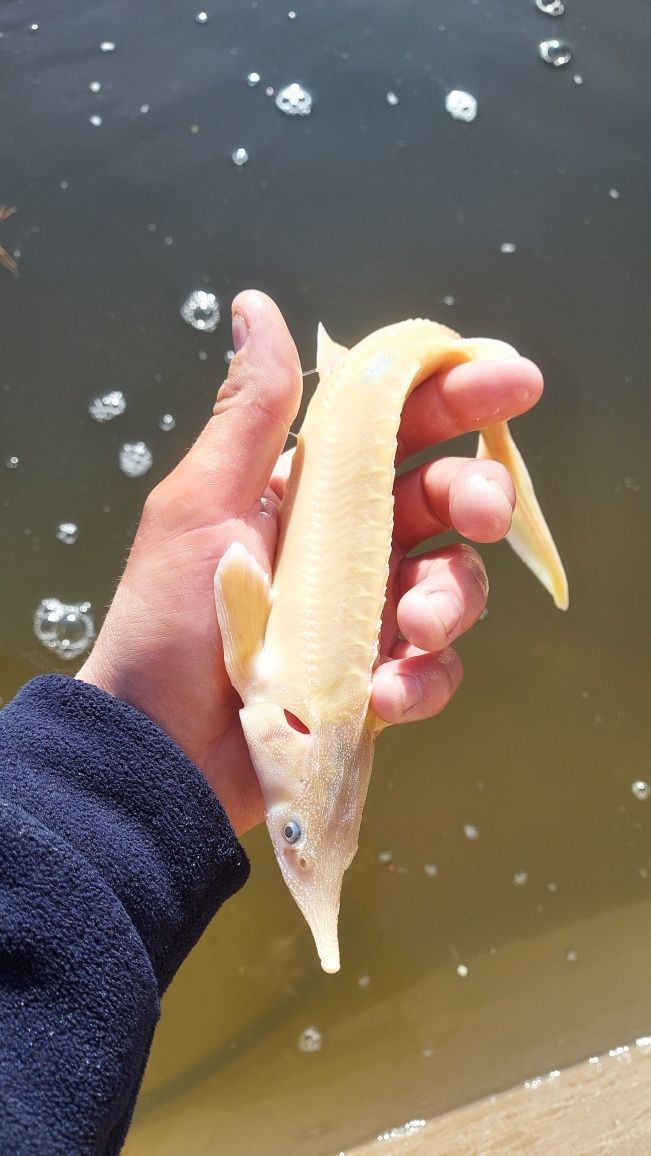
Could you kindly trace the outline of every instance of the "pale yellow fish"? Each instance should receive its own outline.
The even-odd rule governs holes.
[[[412,320],[380,329],[349,350],[335,344],[319,326],[317,365],[320,380],[299,435],[281,512],[280,535],[272,582],[242,544],[233,543],[220,562],[215,577],[216,606],[229,676],[244,703],[240,718],[264,798],[267,825],[283,877],[312,930],[323,969],[332,973],[340,969],[337,924],[343,875],[355,855],[377,735],[384,725],[369,709],[372,673],[376,663],[392,536],[394,463],[401,412],[408,393],[436,372],[470,360],[518,357],[512,346],[486,339],[462,340],[457,333],[429,320]],[[567,584],[561,561],[536,499],[531,480],[504,421],[482,431],[477,456],[497,458],[510,469],[518,499],[509,542],[552,594],[558,608],[568,607]]]

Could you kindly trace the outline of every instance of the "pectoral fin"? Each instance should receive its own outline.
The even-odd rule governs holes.
[[[269,577],[248,550],[240,542],[234,542],[224,554],[217,567],[214,582],[216,609],[223,644],[226,669],[233,685],[244,702],[256,681],[256,661],[261,652],[271,605],[271,589]]]
[[[557,608],[565,610],[569,604],[568,584],[564,569],[558,552],[537,500],[529,472],[505,422],[500,422],[485,429],[480,433],[477,455],[480,459],[489,458],[499,461],[509,470],[515,487],[517,500],[511,528],[507,540],[516,553],[533,572],[552,596]]]
[[[345,357],[349,351],[346,347],[335,342],[331,339],[323,325],[319,322],[317,333],[316,367],[321,381],[330,374]]]

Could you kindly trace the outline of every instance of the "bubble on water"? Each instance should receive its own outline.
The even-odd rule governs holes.
[[[547,888],[548,892],[553,894],[557,893],[558,887],[556,883],[552,881],[547,884]]]
[[[477,827],[472,824],[465,824],[463,828],[464,836],[469,840],[475,840],[479,837],[479,833]]]
[[[582,85],[583,83],[583,79],[582,75],[578,74],[573,75],[573,80],[576,85]]]
[[[199,24],[205,24],[208,20],[208,15],[206,11],[201,11],[196,13],[195,18],[195,22]]]
[[[232,161],[237,167],[241,167],[247,163],[249,159],[248,151],[243,147],[238,147],[232,152],[231,157]]]
[[[119,450],[119,467],[122,472],[129,477],[139,477],[145,474],[151,467],[153,463],[153,456],[151,451],[143,441],[131,443],[124,443]]]
[[[370,980],[370,975],[364,974],[359,976],[357,982],[359,987],[363,989],[369,988]]]
[[[100,93],[102,86],[99,81],[92,81],[89,85],[90,91],[94,93]]]
[[[524,870],[520,870],[515,872],[513,876],[513,881],[514,885],[518,887],[522,887],[526,885],[528,881],[528,873]]]
[[[94,640],[95,630],[90,603],[65,604],[56,598],[45,598],[38,606],[33,617],[33,627],[36,638],[47,648],[66,660],[73,659],[87,650]]]
[[[455,119],[470,123],[476,119],[478,108],[478,104],[476,99],[473,95],[462,90],[453,90],[447,94],[445,101],[445,107],[449,114]]]
[[[114,52],[116,48],[116,43],[109,41],[104,41],[100,43],[100,50],[104,53],[110,53]]]
[[[543,1077],[538,1076],[524,1081],[523,1086],[525,1089],[530,1090],[536,1089],[542,1085],[543,1081]]]
[[[98,127],[102,125],[102,117],[96,114],[89,117],[89,121],[93,126]]]
[[[425,1127],[426,1121],[423,1119],[414,1119],[408,1121],[404,1124],[391,1129],[378,1135],[377,1142],[392,1142],[404,1139],[414,1135]]]
[[[56,536],[58,540],[67,545],[73,545],[77,540],[79,533],[79,528],[75,522],[63,522],[58,525],[56,531]]]
[[[635,780],[631,786],[631,791],[636,798],[641,801],[647,801],[651,795],[651,787],[648,782],[641,780]]]
[[[298,1050],[305,1053],[312,1053],[320,1051],[322,1046],[322,1035],[315,1026],[309,1026],[301,1032],[298,1041]]]
[[[545,62],[555,67],[560,67],[568,64],[573,59],[573,52],[569,45],[557,39],[544,40],[539,45],[538,50],[540,58]]]
[[[609,195],[612,199],[616,200],[620,199],[621,194],[617,188],[611,187],[609,190]]]
[[[635,480],[632,476],[626,476],[623,481],[623,487],[627,490],[638,493],[641,491],[642,487],[640,483]],[[616,489],[621,490],[621,486],[616,487]]]
[[[169,413],[164,413],[159,419],[158,424],[160,429],[164,432],[168,432],[172,430],[176,427],[176,420],[173,414]]]
[[[389,105],[395,106],[399,103],[399,99],[397,95],[394,91],[391,90],[386,93],[386,100]]]
[[[20,463],[20,459],[15,455],[11,455],[6,459],[5,463],[6,469],[16,469]]]
[[[469,968],[463,964],[459,964],[456,968],[456,972],[459,977],[464,978],[468,976],[469,972]]]
[[[140,106],[139,110],[140,114],[144,114],[143,115],[147,114],[150,110],[150,105],[148,104],[144,104]]]
[[[88,412],[91,418],[97,422],[103,423],[111,420],[125,412],[126,408],[126,400],[121,390],[113,390],[101,396],[96,397],[88,404]]]
[[[274,88],[271,86],[266,86],[265,91],[266,95],[270,97],[274,95]]]
[[[254,87],[258,85],[261,79],[260,73],[253,71],[247,75],[247,83],[249,87]]]
[[[280,111],[289,116],[306,116],[311,114],[313,103],[312,95],[300,83],[294,82],[281,89],[276,96],[275,103]]]
[[[180,314],[186,323],[196,329],[205,332],[213,332],[217,327],[221,318],[220,306],[215,294],[207,290],[199,289],[190,293],[180,308]]]
[[[425,863],[423,869],[425,874],[429,877],[436,877],[438,874],[438,868],[435,864],[431,863]]]
[[[391,862],[393,857],[391,850],[386,850],[378,853],[377,858],[378,862],[383,864],[387,864]]]
[[[516,252],[517,247],[515,243],[511,242],[503,242],[500,246],[500,251],[505,254],[511,254]]]
[[[295,19],[297,14],[295,10],[290,10],[287,15],[290,20],[294,20]]]
[[[565,957],[567,962],[572,964],[578,961],[578,953],[574,948],[570,948],[565,952]]]
[[[535,0],[536,7],[542,12],[547,15],[554,16],[559,16],[563,14],[565,10],[563,0]]]
[[[39,26],[38,23],[31,23],[29,26],[30,31],[35,32],[39,30]]]

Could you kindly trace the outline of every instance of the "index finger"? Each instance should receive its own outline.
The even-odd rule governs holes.
[[[529,410],[539,399],[543,390],[542,374],[536,365],[525,357],[506,360],[465,362],[426,380],[411,393],[403,409],[398,438],[397,464],[412,454],[438,443],[501,421],[509,420]]]

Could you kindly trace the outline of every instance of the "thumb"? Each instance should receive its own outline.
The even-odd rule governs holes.
[[[264,493],[300,404],[302,389],[301,366],[296,348],[280,311],[273,301],[261,292],[249,290],[238,294],[232,305],[235,356],[230,363],[228,376],[218,393],[212,417],[191,449],[174,472],[184,494],[184,521],[202,524],[245,514]]]

